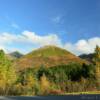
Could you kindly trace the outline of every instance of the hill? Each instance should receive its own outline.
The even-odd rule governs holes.
[[[7,59],[14,60],[15,60],[20,58],[24,55],[20,53],[21,52],[15,51],[13,52],[5,55],[9,58]]]
[[[20,70],[31,67],[36,67],[43,66],[50,67],[63,64],[68,64],[70,62],[75,62],[82,63],[85,61],[81,59],[68,51],[64,49],[54,46],[44,46],[46,47],[42,47],[29,53],[26,55],[25,55],[22,57],[16,60],[15,63],[14,63],[18,70]]]
[[[82,59],[84,59],[90,62],[93,62],[92,59],[93,61],[94,53],[90,53],[92,54],[83,54],[78,56]]]

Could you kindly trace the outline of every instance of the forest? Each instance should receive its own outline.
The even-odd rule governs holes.
[[[92,63],[85,63],[71,62],[67,64],[62,64],[55,66],[51,67],[47,67],[44,65],[39,66],[41,67],[35,67],[33,66],[20,71],[16,70],[16,69],[13,64],[13,61],[8,59],[6,55],[3,50],[0,50],[0,95],[15,95],[13,96],[20,95],[26,95],[24,96],[30,95],[28,96],[37,95],[65,95],[68,93],[72,93],[94,91],[100,91],[100,48],[97,46],[96,46],[92,61]]]

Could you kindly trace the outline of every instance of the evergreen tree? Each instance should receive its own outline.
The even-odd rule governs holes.
[[[94,61],[96,68],[96,74],[97,82],[100,88],[100,47],[98,46],[96,46],[94,57],[93,61]]]

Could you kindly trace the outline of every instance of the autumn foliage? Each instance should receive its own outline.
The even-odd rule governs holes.
[[[0,50],[0,95],[60,95],[68,93],[77,92],[95,91],[99,90],[100,74],[100,48],[97,46],[95,50],[95,55],[93,61],[93,63],[89,64],[85,63],[81,64],[77,62],[71,62],[67,64],[62,64],[51,67],[47,67],[43,65],[42,64],[39,68],[35,67],[25,68],[24,70],[18,71],[13,65],[11,60],[9,60],[3,50]]]

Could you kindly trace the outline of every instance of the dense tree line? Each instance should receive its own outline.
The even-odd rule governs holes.
[[[37,89],[35,88],[37,90],[37,94],[35,95],[40,94],[48,94],[46,93],[50,94],[55,93],[55,92],[59,94],[59,90],[61,93],[68,92],[73,92],[78,91],[76,92],[83,91],[88,91],[88,88],[92,88],[95,87],[96,83],[95,82],[95,67],[93,65],[81,64],[75,63],[71,63],[66,65],[61,65],[48,68],[47,68],[44,66],[39,67],[38,69],[32,68],[30,68],[20,73],[19,78],[20,76],[20,82],[22,85],[26,85],[24,84],[27,83],[27,77],[28,75],[32,77],[34,77],[35,81],[38,86]],[[41,87],[42,84],[42,88]],[[44,84],[46,85],[43,85]],[[76,87],[78,88],[75,88]],[[42,93],[41,91],[42,90]]]

